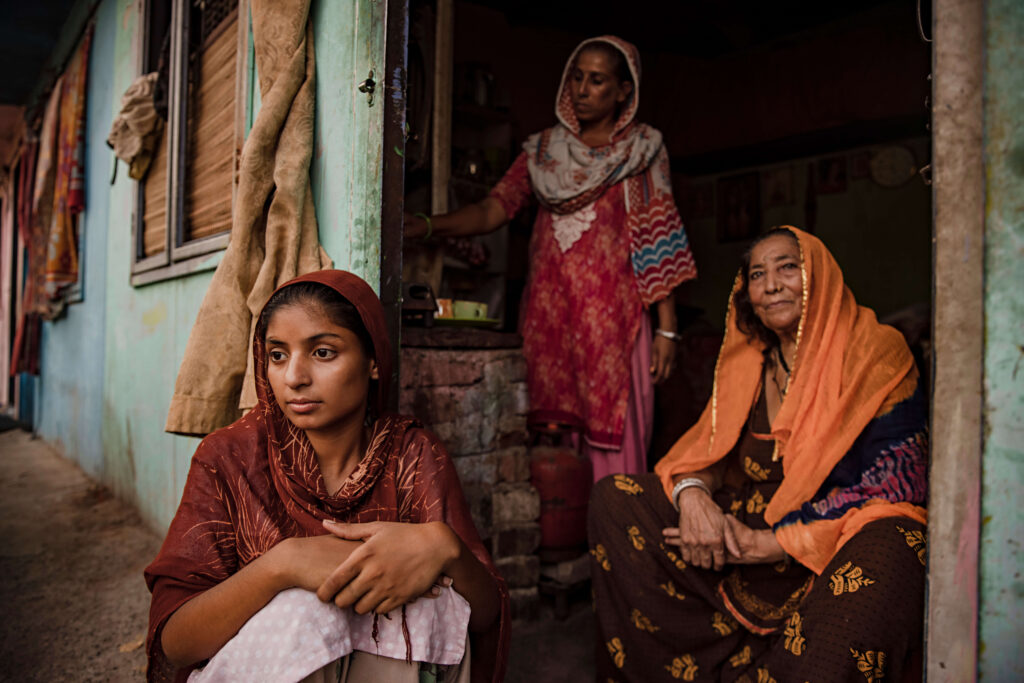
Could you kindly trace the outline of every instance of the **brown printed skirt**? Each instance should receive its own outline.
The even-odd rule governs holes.
[[[589,535],[597,627],[597,680],[652,683],[657,681],[794,682],[826,683],[903,680],[919,667],[924,593],[923,525],[900,517],[872,522],[845,544],[820,577],[801,565],[728,565],[720,572],[686,565],[673,546],[664,543],[662,529],[678,525],[678,514],[666,496],[656,474],[606,477],[596,485],[591,498]],[[714,495],[716,503],[754,529],[767,529],[762,513],[783,476],[781,463],[771,461],[772,443],[752,435],[767,423],[762,399],[752,412],[752,426],[724,462],[723,485]]]

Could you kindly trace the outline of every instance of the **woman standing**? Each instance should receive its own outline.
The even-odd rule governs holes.
[[[653,384],[663,380],[672,372],[677,337],[673,289],[697,273],[672,194],[668,157],[659,131],[634,120],[639,99],[640,65],[636,47],[614,36],[604,36],[583,41],[574,51],[565,67],[556,104],[557,125],[528,137],[521,154],[485,200],[441,216],[406,217],[407,236],[466,236],[494,231],[507,222],[535,196],[540,205],[530,244],[530,282],[524,297],[522,331],[527,364],[531,423],[565,422],[582,430],[596,480],[610,473],[644,472],[653,416]],[[659,321],[653,335],[645,311],[653,304]]]

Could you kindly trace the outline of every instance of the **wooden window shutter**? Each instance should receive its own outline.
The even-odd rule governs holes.
[[[188,136],[185,181],[184,212],[184,242],[230,231],[232,215],[232,187],[234,167],[236,72],[237,50],[237,0],[206,0],[202,14],[200,42],[192,68],[193,77],[186,128]]]
[[[163,124],[163,129],[153,158],[144,180],[143,199],[143,254],[146,258],[164,251],[166,247],[168,164],[167,126]]]

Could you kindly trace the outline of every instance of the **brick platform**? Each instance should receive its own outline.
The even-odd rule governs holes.
[[[538,586],[540,566],[536,553],[540,540],[539,527],[540,499],[529,480],[526,419],[528,408],[525,361],[519,348],[507,348],[509,341],[518,341],[514,335],[493,335],[497,338],[486,338],[487,333],[474,331],[473,340],[485,334],[484,342],[500,348],[402,347],[400,412],[416,416],[445,442],[455,463],[475,523],[512,592],[513,619],[531,619],[537,616],[539,600]],[[449,334],[445,339],[450,345],[455,337]]]

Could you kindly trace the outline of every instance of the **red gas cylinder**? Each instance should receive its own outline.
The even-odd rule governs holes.
[[[531,483],[539,493],[541,508],[540,519],[541,545],[539,554],[543,562],[556,562],[576,557],[586,545],[587,508],[592,485],[593,472],[591,462],[581,455],[570,438],[574,431],[570,426],[552,423],[539,427],[532,427],[535,442],[530,453]]]

